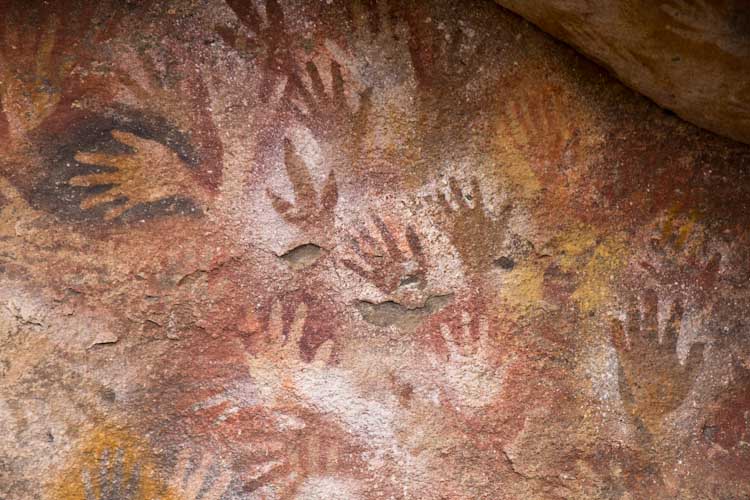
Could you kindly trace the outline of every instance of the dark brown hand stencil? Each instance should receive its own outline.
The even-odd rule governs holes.
[[[358,150],[362,135],[367,132],[367,122],[371,109],[371,89],[367,89],[359,94],[359,106],[350,105],[346,97],[344,80],[340,64],[334,60],[330,60],[330,69],[331,91],[327,92],[317,65],[313,62],[307,62],[306,70],[310,83],[310,88],[307,87],[300,76],[294,73],[290,77],[290,88],[304,105],[304,109],[292,103],[292,111],[298,121],[305,126],[322,142],[333,142],[351,152]]]
[[[497,217],[491,216],[485,203],[478,180],[474,177],[471,182],[471,191],[465,194],[456,178],[450,178],[449,182],[450,190],[450,196],[444,192],[438,193],[438,202],[444,212],[438,222],[447,232],[453,244],[460,253],[465,266],[473,270],[487,270],[498,257],[499,247],[506,233],[511,206],[507,205],[503,207]]]
[[[220,26],[215,29],[227,44],[242,54],[249,52],[261,61],[261,68],[260,73],[263,79],[261,86],[260,95],[263,99],[267,98],[275,88],[288,74],[294,70],[295,64],[292,54],[292,39],[289,35],[286,26],[284,13],[281,4],[275,0],[266,0],[265,5],[266,18],[264,22],[259,10],[253,1],[243,0],[226,0],[239,19],[252,33],[252,38],[232,28]]]
[[[334,212],[338,199],[337,187],[333,171],[330,172],[324,185],[319,194],[315,189],[313,179],[307,166],[304,161],[295,151],[291,141],[284,139],[284,159],[286,171],[293,188],[295,199],[294,204],[280,197],[269,189],[267,193],[276,212],[287,222],[305,231],[316,230],[323,232],[333,229],[334,221]]]
[[[382,242],[378,242],[365,228],[359,228],[359,239],[352,237],[352,248],[360,260],[364,262],[365,266],[351,259],[344,259],[343,264],[374,285],[384,293],[388,294],[393,292],[403,285],[416,282],[423,287],[426,276],[427,263],[420,240],[412,226],[406,226],[405,236],[411,255],[401,249],[394,235],[381,218],[373,215],[373,222],[379,232]]]
[[[448,27],[427,15],[418,8],[404,10],[409,30],[409,48],[414,72],[420,91],[432,94],[449,95],[465,87],[469,81],[477,75],[484,53],[482,44],[471,40],[460,26]]]
[[[408,46],[413,74],[416,85],[415,108],[415,130],[422,161],[414,172],[415,176],[424,179],[429,178],[430,161],[438,161],[446,156],[444,146],[457,136],[472,137],[468,132],[484,111],[475,96],[481,94],[479,88],[469,88],[475,82],[481,82],[481,68],[487,41],[477,39],[454,19],[447,21],[429,16],[426,5],[416,2],[406,7],[402,4],[397,11],[405,20],[408,27]],[[451,11],[456,15],[460,15],[459,11]]]
[[[651,434],[660,428],[665,416],[680,406],[692,388],[703,360],[703,344],[697,343],[693,344],[683,366],[680,362],[676,349],[679,333],[678,326],[683,314],[682,306],[678,303],[665,312],[668,321],[663,330],[663,338],[659,341],[659,299],[653,290],[647,290],[641,298],[631,297],[625,320],[614,320],[613,341],[618,354],[621,370],[619,378],[620,391],[625,408],[637,423],[642,423]]]

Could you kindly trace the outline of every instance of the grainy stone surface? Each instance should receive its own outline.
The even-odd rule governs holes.
[[[748,323],[750,149],[687,124],[611,79],[601,69],[490,1],[348,2],[183,0],[178,2],[66,2],[1,2],[0,243],[0,499],[54,499],[583,499],[620,498],[741,499],[750,496],[750,350]]]
[[[750,13],[750,5],[744,0],[496,0],[500,4],[520,14],[547,32],[572,45],[608,68],[628,85],[689,121],[707,129],[745,143],[750,143]]]

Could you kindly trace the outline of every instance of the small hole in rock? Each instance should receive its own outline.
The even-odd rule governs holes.
[[[499,267],[506,270],[510,270],[514,268],[515,264],[514,260],[511,258],[506,256],[502,256],[494,261],[495,266]]]
[[[399,284],[399,287],[406,286],[420,282],[420,280],[418,277],[409,275],[411,276],[406,276],[402,278]]]

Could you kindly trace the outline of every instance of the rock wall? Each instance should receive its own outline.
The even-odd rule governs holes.
[[[0,2],[0,273],[0,496],[3,500],[222,499],[738,499],[750,496],[750,347],[748,325],[750,149],[687,124],[624,87],[592,63],[488,0],[406,2],[237,0],[5,2]]]
[[[625,83],[686,120],[717,133],[750,144],[750,8],[745,0],[617,0],[604,2],[592,0],[496,0],[500,4],[520,14],[547,32],[572,45],[610,70]]]

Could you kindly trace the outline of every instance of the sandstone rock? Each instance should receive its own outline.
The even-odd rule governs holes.
[[[1,134],[0,159],[0,498],[85,500],[376,499],[461,499],[742,498],[750,496],[748,286],[750,275],[750,148],[690,125],[625,87],[591,62],[490,1],[352,2],[182,0],[169,2],[5,1],[0,2]]]
[[[691,123],[736,140],[750,143],[750,13],[746,2],[739,0],[712,1],[702,0],[621,0],[602,2],[587,0],[496,0],[499,4],[523,16],[547,32],[571,45],[607,68],[625,83]]]

